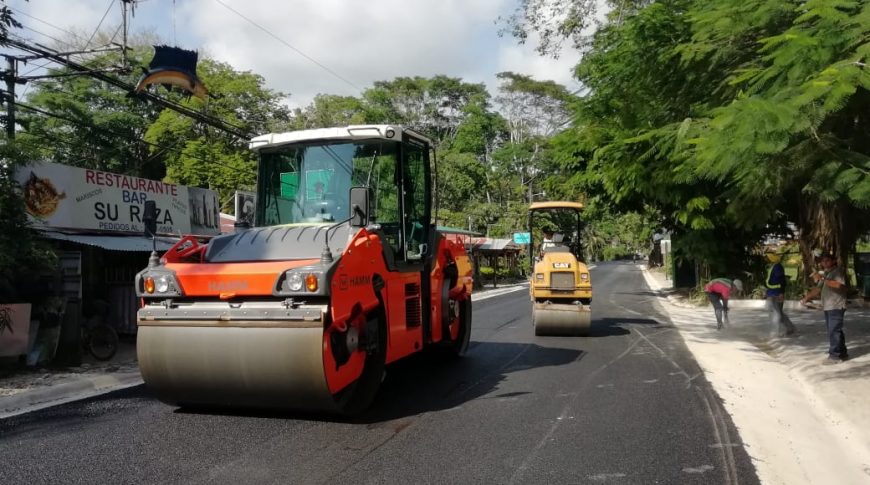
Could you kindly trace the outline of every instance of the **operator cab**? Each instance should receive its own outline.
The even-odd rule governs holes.
[[[425,253],[430,230],[430,188],[429,139],[411,130],[391,125],[358,125],[339,128],[316,129],[265,135],[253,139],[250,145],[259,155],[255,226],[324,226],[336,224],[351,217],[351,187],[367,187],[369,192],[369,207],[363,209],[370,224],[378,224],[397,261],[419,261]]]

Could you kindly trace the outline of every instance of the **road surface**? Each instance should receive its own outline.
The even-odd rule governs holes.
[[[425,354],[390,367],[382,389],[370,412],[353,422],[306,415],[190,413],[156,401],[143,386],[0,421],[0,477],[4,483],[461,483],[700,483],[757,483],[756,473],[731,421],[678,334],[658,308],[636,265],[610,262],[594,269],[593,331],[590,337],[535,337],[531,326],[530,303],[525,290],[475,302],[473,340],[467,358],[453,363]]]

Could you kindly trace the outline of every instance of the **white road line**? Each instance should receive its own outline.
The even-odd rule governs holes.
[[[504,289],[498,289],[481,293],[472,293],[472,301],[480,301],[499,296],[523,290],[528,290],[528,284],[521,284],[521,285],[503,288]]]

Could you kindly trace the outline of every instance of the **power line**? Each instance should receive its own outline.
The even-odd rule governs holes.
[[[268,35],[286,46],[305,58],[323,69],[335,77],[352,87],[358,92],[362,93],[362,89],[330,68],[326,66],[307,54],[254,21],[231,7],[221,0],[214,0],[214,1],[254,26]]]
[[[97,131],[99,133],[123,137],[129,140],[151,146],[162,150],[166,152],[172,151],[171,148],[133,136],[127,133],[117,131],[97,126],[88,122],[63,115],[55,113],[22,103],[17,103],[17,106],[49,117],[66,121],[75,125]],[[221,166],[228,169],[241,173],[247,173],[246,171],[221,162],[216,160],[210,160],[196,156],[191,156],[191,158],[207,163]],[[172,148],[179,148],[180,143]],[[35,136],[42,136],[42,134],[32,134]],[[71,146],[69,142],[65,143]]]
[[[56,42],[61,45],[74,48],[75,47],[72,43],[64,41],[58,38],[45,33],[35,29],[27,25],[22,24],[21,26],[22,28],[33,32]]]
[[[85,45],[83,49],[87,49],[90,43],[96,35],[105,20],[115,1],[116,0],[109,0],[109,3],[101,19],[88,40]]]
[[[21,49],[32,53],[44,58],[52,60],[74,71],[85,74],[119,88],[138,97],[148,100],[164,108],[170,109],[205,124],[216,128],[224,132],[246,140],[251,137],[250,133],[244,128],[214,117],[206,115],[193,109],[146,91],[137,93],[134,86],[122,80],[94,70],[68,59],[64,58],[62,54],[45,49],[32,46],[20,41],[10,38],[6,41],[9,46]]]
[[[12,7],[8,7],[12,10],[19,14],[32,19],[43,24],[53,28],[57,30],[68,34],[80,40],[84,40],[84,38],[73,32],[69,30],[63,28],[39,18],[29,14],[22,10]]]

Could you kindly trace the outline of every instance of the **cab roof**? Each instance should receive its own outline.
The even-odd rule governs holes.
[[[249,147],[254,150],[296,143],[324,140],[347,141],[374,139],[380,139],[396,141],[402,141],[403,133],[422,142],[432,145],[431,140],[411,129],[395,125],[351,125],[343,127],[322,128],[261,135],[250,140]]]
[[[549,201],[545,202],[535,202],[530,205],[529,210],[531,211],[559,209],[569,209],[577,211],[581,211],[585,208],[582,203],[566,201]]]

